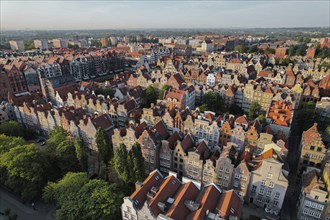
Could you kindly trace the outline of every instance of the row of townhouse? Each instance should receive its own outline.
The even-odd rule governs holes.
[[[301,220],[307,220],[330,219],[330,205],[329,201],[330,191],[330,171],[329,146],[326,145],[316,123],[313,124],[308,130],[303,132],[299,148],[300,157],[298,169],[300,173],[301,177],[300,183],[298,187],[299,191],[298,190],[299,196],[297,206],[297,218]]]
[[[171,173],[169,176],[165,177],[157,170],[151,172],[147,178],[141,183],[136,183],[136,190],[129,197],[125,197],[121,207],[122,219],[129,220],[137,220],[142,219],[147,220],[157,219],[161,220],[188,219],[238,219],[240,218],[243,205],[243,200],[232,190],[224,192],[220,188],[213,184],[203,186],[198,182],[186,178],[178,179],[175,173]]]
[[[219,157],[216,163],[216,168],[208,170],[207,166],[213,166],[213,162],[204,161],[203,169],[199,170],[195,160],[192,161],[188,160],[186,166],[186,172],[182,179],[184,183],[187,179],[186,177],[194,183],[202,181],[203,190],[211,186],[217,188],[219,193],[224,192],[224,195],[230,194],[236,198],[236,203],[232,208],[231,212],[234,216],[239,217],[239,213],[235,213],[233,210],[241,209],[244,199],[248,203],[252,203],[256,206],[270,210],[274,214],[280,213],[288,185],[287,175],[288,176],[287,166],[276,151],[271,149],[250,160],[246,161],[247,155],[243,156],[241,161],[237,166],[233,165],[231,159],[232,150],[225,150]],[[165,193],[161,196],[164,201],[157,206],[162,210],[154,213],[149,202],[155,197],[162,188],[157,186],[151,190],[152,186],[147,190],[143,192],[144,196],[137,196],[138,192],[147,185],[150,175],[157,174],[161,180],[163,175],[160,171],[155,171],[150,173],[149,177],[142,183],[137,183],[137,190],[129,197],[125,197],[122,206],[123,219],[181,219],[185,218],[192,219],[197,216],[214,218],[217,214],[224,219],[228,219],[229,215],[221,215],[221,212],[213,211],[214,209],[201,209],[199,215],[183,212],[184,207],[180,208],[184,215],[180,217],[171,215],[166,211],[171,209],[172,203],[170,197],[176,199],[174,192],[170,193]],[[190,154],[190,159],[197,155],[198,159],[202,155],[197,152],[199,151],[203,152],[203,144],[200,144],[194,155]],[[196,179],[194,174],[202,171],[204,178],[200,179]],[[172,184],[176,184],[177,178],[174,183],[171,171],[168,176],[164,180],[171,179]],[[195,212],[202,204],[197,205]],[[214,217],[208,216],[212,212]],[[213,197],[212,202],[217,203]],[[207,176],[211,178],[208,182]],[[227,201],[232,201],[229,197]],[[154,180],[158,181],[157,176]],[[209,172],[214,175],[208,175]],[[191,216],[195,217],[189,218]]]
[[[74,55],[69,53],[57,54],[52,54],[48,56],[40,56],[25,58],[27,57],[9,58],[4,66],[1,66],[1,77],[4,82],[4,87],[0,93],[0,99],[6,99],[8,95],[8,92],[16,93],[29,92],[43,93],[46,97],[47,91],[41,91],[49,79],[59,77],[66,75],[71,75],[76,81],[80,81],[84,79],[90,79],[99,75],[114,73],[124,70],[125,60],[123,56],[113,51],[87,51],[86,53],[78,52]]]
[[[118,147],[120,143],[124,143],[129,150],[132,144],[138,142],[141,146],[142,153],[146,163],[147,173],[157,168],[163,173],[176,172],[180,177],[185,176],[199,181],[205,184],[214,183],[225,189],[231,189],[235,187],[242,190],[237,193],[243,197],[246,196],[249,183],[250,169],[259,167],[247,164],[248,161],[254,164],[260,164],[263,159],[269,159],[274,158],[278,159],[283,166],[284,162],[280,159],[281,155],[285,157],[287,152],[284,133],[279,132],[274,135],[280,138],[274,143],[271,129],[268,126],[267,133],[258,134],[257,130],[253,125],[248,129],[249,125],[247,119],[243,116],[235,120],[226,121],[221,129],[231,130],[230,123],[235,125],[233,130],[238,129],[238,132],[230,133],[229,138],[225,136],[222,140],[225,140],[224,145],[209,145],[207,140],[208,136],[196,136],[189,132],[182,138],[182,133],[178,130],[173,129],[169,133],[165,121],[158,115],[155,124],[151,121],[147,122],[143,122],[135,128],[131,125],[120,130],[116,128],[112,137],[114,148]],[[238,156],[243,154],[252,155],[253,153],[257,155],[263,155],[254,159],[247,157],[244,162],[240,161]],[[277,205],[276,211],[278,213],[282,204],[285,192],[281,191],[280,201],[271,201]],[[235,182],[234,177],[238,173],[245,173],[249,176],[242,178],[242,183]],[[199,131],[199,127],[192,125],[192,131]],[[219,128],[215,123],[215,128],[219,134],[219,139],[221,133]],[[254,203],[261,205],[259,199],[255,198]],[[167,111],[163,116],[169,115],[171,111]],[[201,123],[207,128],[209,128],[208,124]],[[239,139],[243,133],[243,142]],[[278,199],[278,195],[274,191],[274,196]],[[189,114],[186,118],[193,117]],[[250,153],[244,153],[244,149]],[[269,201],[264,199],[265,204]],[[234,168],[239,171],[234,172]],[[151,114],[158,112],[152,111]],[[210,134],[214,134],[213,130]],[[204,134],[200,132],[196,134]],[[253,202],[253,199],[248,201]]]
[[[285,129],[290,129],[281,123],[287,122],[290,123],[292,115],[289,108],[286,112],[280,108],[281,114],[286,113],[287,117],[276,114],[278,108],[283,107],[283,105],[274,106],[274,108],[269,113],[269,120],[274,119],[271,125],[267,127],[266,131],[260,133],[261,125],[256,119],[254,125],[249,128],[249,122],[245,115],[235,119],[232,115],[228,119],[219,117],[215,118],[214,112],[206,112],[202,115],[198,111],[191,111],[187,108],[183,110],[171,109],[166,108],[164,105],[159,104],[148,108],[144,108],[139,119],[140,123],[144,122],[150,127],[154,126],[161,121],[165,126],[170,135],[177,131],[182,137],[190,133],[193,138],[194,142],[197,143],[201,140],[205,140],[210,148],[214,149],[220,147],[225,146],[227,142],[234,142],[241,150],[245,145],[249,145],[251,151],[261,153],[267,144],[271,144],[273,139],[276,138],[276,143],[284,154],[288,153],[285,146],[288,135]],[[126,132],[122,132],[118,129],[113,138],[117,140],[124,140],[125,138]],[[284,117],[284,122],[280,117]],[[134,123],[132,127],[137,127]]]
[[[77,108],[81,108],[86,110],[90,114],[98,113],[105,114],[109,114],[113,121],[116,127],[122,127],[129,122],[129,120],[135,118],[134,114],[139,114],[138,106],[142,103],[141,97],[142,89],[138,87],[128,90],[124,88],[118,89],[115,94],[115,98],[111,99],[108,97],[101,96],[97,96],[87,91],[77,91],[65,93],[65,91],[56,93],[56,102],[58,106],[73,106]]]
[[[30,105],[24,102],[23,106],[15,106],[15,112],[17,120],[20,123],[24,126],[37,132],[43,135],[48,135],[51,130],[56,126],[62,127],[67,131],[71,133],[75,137],[80,136],[84,141],[86,145],[92,150],[97,150],[95,140],[95,135],[98,128],[102,128],[108,133],[109,137],[113,134],[114,125],[113,125],[111,117],[107,114],[100,114],[90,115],[80,108],[69,107],[53,108],[50,103],[43,104],[39,105]]]

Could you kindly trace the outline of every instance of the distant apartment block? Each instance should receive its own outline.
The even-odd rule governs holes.
[[[36,39],[38,40],[34,40],[34,44],[35,48],[42,50],[44,50],[48,49],[48,40],[42,39],[40,40]]]
[[[16,51],[17,50],[21,52],[24,51],[25,47],[24,48],[24,44],[22,40],[13,40],[9,41],[9,42],[11,49]]]
[[[53,44],[53,47],[56,48],[68,48],[68,40],[64,39],[54,39],[52,40]]]

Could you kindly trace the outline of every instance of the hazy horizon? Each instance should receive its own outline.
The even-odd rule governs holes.
[[[330,26],[330,1],[324,1],[209,1],[115,1],[7,1],[1,0],[1,31],[35,30],[39,31],[64,30],[106,30],[110,29],[117,30],[165,29],[239,29],[262,28],[316,28],[314,27],[326,28]]]

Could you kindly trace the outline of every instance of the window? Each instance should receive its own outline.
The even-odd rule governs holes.
[[[271,197],[272,191],[271,190],[267,190],[266,196],[269,197]]]
[[[320,148],[319,146],[317,149],[318,152],[321,152],[322,150],[321,146]]]
[[[257,199],[258,202],[262,202],[262,197],[260,196],[258,196]]]
[[[318,200],[319,198],[319,196],[315,196],[315,199]]]
[[[270,182],[269,185],[270,188],[274,188],[274,183],[272,182]]]
[[[259,190],[259,194],[263,195],[265,190],[262,186]]]
[[[274,205],[278,206],[279,202],[278,204],[278,201],[274,201]]]
[[[158,181],[159,180],[159,176],[155,176],[155,180]]]
[[[262,180],[262,183],[261,183],[264,187],[266,184],[266,180]]]
[[[277,191],[275,194],[275,198],[274,196],[275,199],[279,199],[280,195],[279,191],[278,193]]]
[[[315,150],[315,146],[311,146],[310,149],[311,150]]]
[[[257,186],[253,185],[252,188],[252,193],[256,192],[256,190]]]
[[[235,178],[238,179],[240,178],[240,175],[239,174],[235,174]]]
[[[272,179],[272,173],[267,173],[267,179]]]
[[[307,214],[309,210],[310,209],[304,208],[303,210],[303,214]]]

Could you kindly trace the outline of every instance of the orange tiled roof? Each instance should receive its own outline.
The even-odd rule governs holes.
[[[147,194],[151,189],[153,187],[158,187],[162,182],[164,178],[163,177],[158,170],[156,170],[149,174],[149,175],[144,181],[141,188],[135,191],[130,197],[133,201],[135,207],[139,209],[143,206],[144,203],[147,199]]]
[[[165,203],[169,197],[172,197],[179,188],[181,185],[181,183],[176,177],[172,176],[168,176],[164,181],[153,198],[151,198],[148,202],[148,204],[154,216],[158,216],[162,211],[159,209],[158,204],[160,202]]]
[[[174,199],[174,203],[173,203],[168,211],[165,215],[173,219],[185,219],[190,212],[189,210],[184,203],[187,200],[195,200],[199,192],[198,188],[197,188],[193,182],[188,182],[181,186]]]
[[[209,211],[215,210],[221,193],[217,187],[215,185],[211,184],[212,185],[207,186],[203,189],[202,193],[197,201],[200,205],[200,208],[191,214],[187,219],[191,220],[200,219],[204,219],[204,218],[206,215],[207,210],[211,210]]]
[[[230,215],[240,217],[241,211],[243,206],[243,202],[237,194],[233,190],[229,190],[229,191],[223,193],[220,197],[219,206],[218,204],[219,215],[222,217],[227,219]]]

